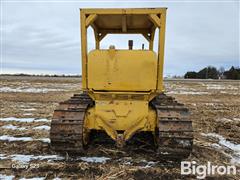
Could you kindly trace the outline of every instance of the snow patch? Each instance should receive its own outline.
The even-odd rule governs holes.
[[[4,121],[8,122],[12,121],[21,122],[30,122],[28,123],[33,122],[49,122],[50,120],[44,118],[40,119],[30,118],[19,118],[13,117],[9,117],[7,118],[0,118],[0,121]]]
[[[212,103],[205,103],[205,105],[210,106],[214,106],[216,104]]]
[[[64,160],[64,157],[57,155],[41,155],[37,156],[33,155],[15,154],[11,155],[6,155],[2,154],[2,157],[5,159],[10,159],[14,161],[17,161],[23,163],[28,163],[33,160],[44,160],[53,161]]]
[[[219,144],[215,143],[211,144],[212,147],[217,149],[221,149],[221,146]]]
[[[40,118],[42,119],[35,119],[34,122],[49,122],[51,121],[45,118]]]
[[[146,163],[148,164],[143,167],[145,168],[149,168],[154,166],[157,162],[150,161]]]
[[[240,121],[240,118],[233,118],[234,121]]]
[[[207,87],[205,88],[209,89],[213,89],[217,90],[221,89],[225,89],[225,87],[221,85],[213,84],[206,84]]]
[[[232,122],[232,120],[227,118],[220,118],[216,120],[219,122]]]
[[[50,130],[50,126],[44,125],[42,126],[38,126],[33,128],[33,129],[38,130]]]
[[[14,130],[18,130],[23,131],[21,130],[26,130],[26,128],[22,127],[15,126],[10,124],[11,125],[7,125],[1,126],[1,128],[6,129]]]
[[[31,127],[21,127],[10,124],[8,125],[0,126],[0,128],[4,129],[17,130],[21,131],[29,129],[31,129]],[[50,130],[50,126],[46,125],[41,125],[43,126],[37,126],[32,128],[33,130],[44,131],[44,130],[49,131]]]
[[[230,149],[234,151],[240,152],[240,144],[235,144],[227,140],[222,136],[218,134],[214,133],[210,133],[206,134],[202,133],[204,136],[213,137],[219,139],[219,144],[229,148]]]
[[[31,178],[22,178],[18,180],[45,180],[45,177],[35,177]]]
[[[8,175],[0,174],[0,179],[7,180],[11,180],[16,176],[12,175]]]
[[[240,92],[233,92],[229,91],[229,92],[224,91],[220,91],[221,94],[226,94],[235,95],[239,95],[240,93]]]
[[[4,154],[0,154],[0,160],[6,159],[6,158]]]
[[[2,135],[4,136],[0,136],[0,140],[3,141],[10,141],[8,142],[15,141],[32,141],[34,140],[30,137],[14,137],[6,135]]]
[[[27,87],[13,87],[15,88],[11,87],[1,87],[0,90],[0,92],[15,92],[17,93],[19,92],[23,93],[21,92],[30,93],[45,93],[53,91],[65,91],[65,89],[61,89],[49,88],[43,88]]]
[[[34,108],[30,108],[26,109],[21,109],[24,111],[36,111],[36,109]]]
[[[6,118],[0,118],[0,121],[11,121],[24,122],[33,122],[34,120],[34,118],[19,118],[13,117],[10,117]]]
[[[62,156],[56,155],[42,155],[36,156],[38,155],[32,155],[16,154],[8,155],[4,154],[0,154],[0,159],[12,159],[10,160],[17,161],[23,163],[28,163],[33,160],[48,160],[48,162],[53,161],[58,161],[66,159]],[[110,158],[104,157],[78,157],[77,160],[80,160],[91,163],[106,163],[107,160],[110,160]],[[150,166],[152,164],[151,161],[148,165]]]
[[[35,159],[44,160],[50,160],[48,161],[55,160],[64,160],[64,157],[57,155],[46,155],[44,156],[38,156],[34,157]]]
[[[223,122],[236,123],[240,122],[240,118],[235,118],[231,119],[225,118],[220,118],[216,120],[219,122]]]
[[[190,91],[170,91],[166,93],[169,94],[175,94],[190,95],[197,95],[210,94],[208,92],[204,92]]]
[[[31,161],[30,160],[35,156],[31,155],[27,155],[15,154],[16,155],[11,155],[6,158],[9,158],[14,161],[18,161],[23,163],[27,163]]]
[[[230,149],[233,153],[234,154],[230,155],[232,159],[231,158],[231,163],[236,164],[240,164],[240,144],[235,144],[227,140],[222,136],[218,134],[214,133],[210,133],[206,134],[202,133],[203,136],[208,137],[212,137],[218,139],[218,145],[221,146],[217,148],[223,147],[221,148],[226,148]]]
[[[31,113],[25,113],[22,115],[27,116],[34,115]]]
[[[104,157],[81,157],[80,159],[83,161],[93,163],[106,163],[107,160],[110,160],[110,158]]]
[[[144,168],[148,168],[152,167],[158,163],[153,161],[148,161],[144,159],[139,162],[141,162],[147,164],[142,167]]]
[[[227,85],[223,86],[225,85],[213,84],[206,84],[206,88],[208,89],[215,90],[221,90],[225,89],[232,90],[238,90],[238,88],[231,85]]]
[[[34,139],[31,137],[16,137],[5,135],[1,136],[0,137],[0,141],[10,141],[8,142],[17,141],[26,141],[24,142],[31,141],[41,141],[45,143],[50,143],[50,139],[48,138],[44,138]]]
[[[40,138],[42,139],[37,139],[35,140],[41,141],[45,143],[50,143],[51,142],[49,138]]]

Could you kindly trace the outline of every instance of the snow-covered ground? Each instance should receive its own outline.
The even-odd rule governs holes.
[[[221,122],[235,123],[240,123],[240,118],[231,118],[233,119],[223,117],[223,118],[216,119],[216,121]]]
[[[45,160],[52,161],[63,160],[64,158],[64,157],[57,155],[32,155],[16,154],[8,155],[4,154],[0,154],[0,159],[10,159],[14,161],[17,161],[21,163],[28,163],[33,160]]]
[[[31,137],[16,137],[7,135],[3,135],[1,136],[0,137],[0,141],[10,141],[8,142],[17,141],[26,141],[24,142],[29,141],[41,141],[45,143],[50,143],[50,139],[48,138],[41,138],[35,139]]]
[[[192,91],[188,91],[177,90],[173,91],[170,91],[166,93],[169,94],[174,94],[189,95],[199,95],[210,94],[207,92],[202,92]]]
[[[78,89],[80,88],[80,84],[76,83],[77,84],[54,84],[36,83],[33,84],[25,82],[17,83],[8,83],[4,84],[4,81],[1,85],[0,90],[0,92],[7,92],[24,93],[44,93],[60,91],[66,91]]]
[[[206,84],[205,87],[206,85],[206,89],[211,90],[211,89],[214,90],[221,90],[225,89],[232,90],[237,90],[240,88],[230,85],[226,85],[212,84]]]
[[[65,89],[61,89],[47,88],[38,88],[30,87],[32,88],[28,87],[1,87],[0,90],[0,92],[16,92],[20,93],[18,92],[24,93],[22,92],[29,93],[45,93],[53,91],[65,91]]]
[[[44,125],[40,126],[38,126],[33,128],[33,129],[38,130],[50,130],[50,126]]]
[[[229,94],[236,95],[240,94],[239,87],[239,86],[230,85],[224,84],[204,83],[198,83],[198,88],[193,88],[191,84],[188,86],[184,86],[181,84],[177,84],[179,83],[173,84],[165,83],[166,93],[172,95],[170,94],[183,95],[209,95],[213,93],[213,91],[217,90],[218,91],[222,94]]]
[[[231,163],[234,164],[239,164],[240,166],[240,144],[235,144],[227,140],[222,136],[218,134],[214,133],[210,133],[204,134],[206,133],[201,133],[202,136],[213,138],[217,139],[217,144],[215,143],[214,142],[213,147],[219,150],[224,152],[225,155],[226,155],[231,158]],[[231,155],[229,152],[228,154],[223,150],[226,149],[226,148],[232,152]]]
[[[12,175],[8,175],[0,174],[0,180],[11,180],[16,176]]]
[[[18,180],[45,180],[47,178],[43,177],[35,177],[31,178],[21,178]]]
[[[4,129],[17,130],[22,131],[28,129],[24,127],[15,126],[11,124],[7,125],[5,125],[0,127],[0,128]]]
[[[36,130],[48,131],[50,130],[50,126],[46,125],[36,126],[35,127],[29,126],[20,126],[22,127],[10,124],[6,124],[8,125],[0,126],[1,129],[14,130],[22,131],[27,130],[31,130],[29,129]]]
[[[34,108],[25,108],[21,110],[25,111],[36,111],[38,109]]]
[[[9,122],[9,121],[24,122],[50,122],[50,120],[45,118],[38,119],[34,118],[20,118],[12,117],[9,117],[5,118],[0,118],[0,121],[5,121]]]
[[[79,159],[86,162],[95,163],[106,163],[107,160],[110,160],[110,158],[106,157],[80,157]]]
[[[28,163],[33,160],[40,160],[55,161],[64,160],[65,158],[65,157],[58,155],[34,155],[16,154],[9,155],[5,154],[0,154],[0,160],[6,159],[10,159],[14,161],[17,161],[21,163]],[[75,160],[79,160],[90,163],[105,163],[112,158],[104,157],[76,157]]]

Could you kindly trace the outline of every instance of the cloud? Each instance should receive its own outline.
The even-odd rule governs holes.
[[[145,1],[131,2],[123,1],[120,5],[118,1],[107,2],[109,3],[85,2],[78,3],[54,2],[41,2],[23,3],[3,2],[3,15],[1,23],[4,25],[1,29],[3,36],[3,60],[2,62],[3,72],[10,72],[19,71],[35,73],[41,72],[75,74],[81,74],[80,60],[81,56],[80,49],[80,33],[79,8],[124,7],[168,7],[167,17],[165,59],[165,67],[164,71],[166,75],[183,74],[189,70],[198,70],[203,67],[209,65],[229,67],[232,65],[239,66],[239,3],[235,2],[215,3],[211,2],[193,3],[182,3],[176,2],[164,3],[151,1],[147,2]],[[140,49],[143,42],[147,48],[146,40],[140,35],[138,36],[122,35],[108,35],[101,44],[102,48],[107,48],[112,44],[119,48],[127,47],[127,41],[133,38],[135,47]],[[88,50],[94,49],[94,38],[92,30],[89,30]]]

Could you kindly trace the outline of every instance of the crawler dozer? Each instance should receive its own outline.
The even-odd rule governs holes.
[[[89,136],[92,131],[98,132],[103,131],[115,142],[117,147],[124,147],[129,140],[137,133],[143,132],[147,132],[153,135],[157,153],[160,158],[177,158],[182,159],[188,157],[192,149],[193,137],[192,122],[189,118],[189,110],[182,104],[178,103],[175,99],[164,94],[163,75],[164,54],[166,15],[167,8],[151,8],[147,9],[80,9],[81,39],[82,79],[82,94],[76,94],[68,100],[61,102],[54,112],[51,124],[50,136],[52,148],[57,151],[80,153],[84,153],[90,140]],[[146,48],[134,49],[133,45],[133,41],[130,40],[128,49],[116,49],[113,44],[107,49],[101,49],[100,42],[109,34],[141,34],[147,41],[149,46]],[[95,37],[95,49],[89,52],[87,46],[87,28],[92,27]],[[156,54],[153,49],[154,43],[154,38],[157,33],[158,50]]]

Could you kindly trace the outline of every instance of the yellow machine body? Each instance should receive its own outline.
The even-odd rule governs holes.
[[[132,100],[134,99],[116,100],[114,97],[114,100],[97,100],[95,106],[95,107],[89,109],[86,118],[86,122],[85,126],[89,129],[101,130],[105,130],[108,135],[114,140],[115,140],[121,144],[123,142],[127,140],[138,131],[150,131],[154,132],[156,127],[156,114],[154,110],[149,108],[148,101]]]
[[[157,75],[157,58],[156,54],[152,51],[132,50],[119,50],[111,49],[109,50],[95,50],[89,53],[88,58],[88,88],[91,89],[101,91],[101,90],[108,91],[153,91],[156,89]]]
[[[144,131],[155,132],[157,125],[156,111],[149,106],[149,103],[154,97],[163,92],[163,66],[164,48],[166,8],[159,8],[155,9],[81,9],[81,34],[82,66],[82,85],[83,91],[86,91],[95,102],[94,106],[88,109],[85,116],[84,127],[87,131],[94,130],[103,130],[114,140],[119,144],[122,144],[137,132]],[[149,48],[142,50],[131,49],[127,50],[111,48],[105,49],[100,49],[100,41],[108,34],[141,34],[146,38],[149,43]],[[96,44],[96,49],[88,53],[87,50],[87,29],[90,25],[94,29]],[[158,53],[153,52],[153,45],[155,30],[159,29],[159,35]]]

